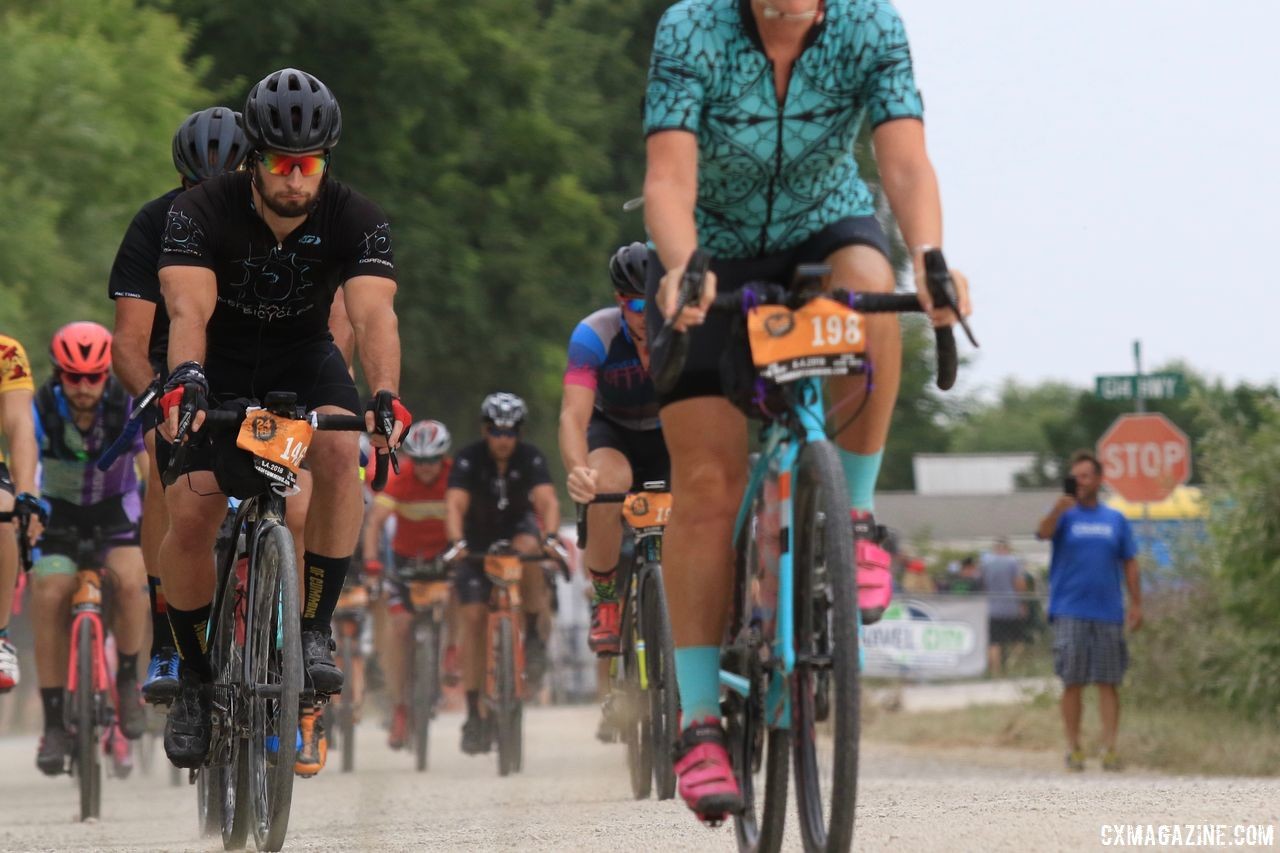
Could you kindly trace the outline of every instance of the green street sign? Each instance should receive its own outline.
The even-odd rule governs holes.
[[[1190,392],[1184,374],[1173,372],[1142,374],[1140,383],[1136,375],[1112,375],[1096,377],[1095,395],[1101,399],[1108,401],[1132,401],[1136,399],[1140,384],[1141,396],[1147,400],[1169,400],[1186,398]]]

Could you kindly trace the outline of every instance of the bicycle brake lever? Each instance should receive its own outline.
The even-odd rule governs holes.
[[[953,313],[971,345],[975,348],[980,348],[965,317],[960,312],[954,282],[949,272],[944,258],[940,250],[933,249],[925,253],[924,258],[926,270],[926,282],[935,306],[949,309]]]

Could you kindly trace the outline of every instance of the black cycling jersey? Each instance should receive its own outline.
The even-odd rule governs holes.
[[[148,348],[148,355],[154,365],[163,370],[168,340],[169,319],[165,308],[158,277],[158,264],[161,252],[161,242],[168,211],[174,200],[183,192],[182,188],[176,188],[145,204],[136,214],[119,246],[109,277],[108,293],[112,301],[121,297],[140,299],[155,304],[156,308]]]
[[[464,448],[456,455],[447,487],[464,489],[472,496],[464,521],[464,536],[471,552],[482,551],[498,539],[509,539],[521,531],[521,523],[533,510],[530,493],[534,487],[552,483],[544,454],[532,444],[520,442],[509,460],[506,472],[501,475],[485,441],[480,440]]]
[[[167,215],[159,267],[179,265],[204,267],[215,271],[218,287],[217,305],[207,327],[209,354],[230,361],[253,364],[264,363],[264,352],[273,356],[320,341],[331,340],[328,325],[330,308],[337,288],[358,275],[395,279],[389,223],[384,213],[372,202],[332,178],[326,178],[313,211],[302,224],[279,243],[254,206],[250,172],[236,172],[212,178],[178,196]]]

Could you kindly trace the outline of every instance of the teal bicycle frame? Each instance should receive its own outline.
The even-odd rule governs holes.
[[[753,505],[771,470],[777,470],[780,485],[778,507],[782,540],[777,569],[778,575],[775,631],[772,640],[773,660],[782,664],[772,668],[766,702],[766,715],[771,728],[789,728],[791,715],[789,691],[784,688],[796,665],[794,614],[794,576],[795,530],[793,524],[792,484],[797,474],[800,454],[806,444],[826,441],[823,387],[820,379],[808,378],[793,383],[799,403],[792,406],[790,421],[799,426],[795,430],[776,420],[765,428],[763,449],[751,470],[747,487],[737,514],[734,529],[734,541],[738,542],[751,519]],[[720,669],[721,685],[745,698],[749,696],[751,686],[748,679],[732,672]],[[858,630],[861,635],[861,618],[859,614]]]

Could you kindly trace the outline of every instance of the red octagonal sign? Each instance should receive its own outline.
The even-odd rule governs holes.
[[[1098,442],[1097,453],[1103,468],[1104,481],[1123,498],[1131,502],[1158,502],[1167,498],[1177,486],[1188,482],[1191,472],[1190,444],[1186,435],[1165,416],[1158,414],[1128,414],[1119,417]]]

